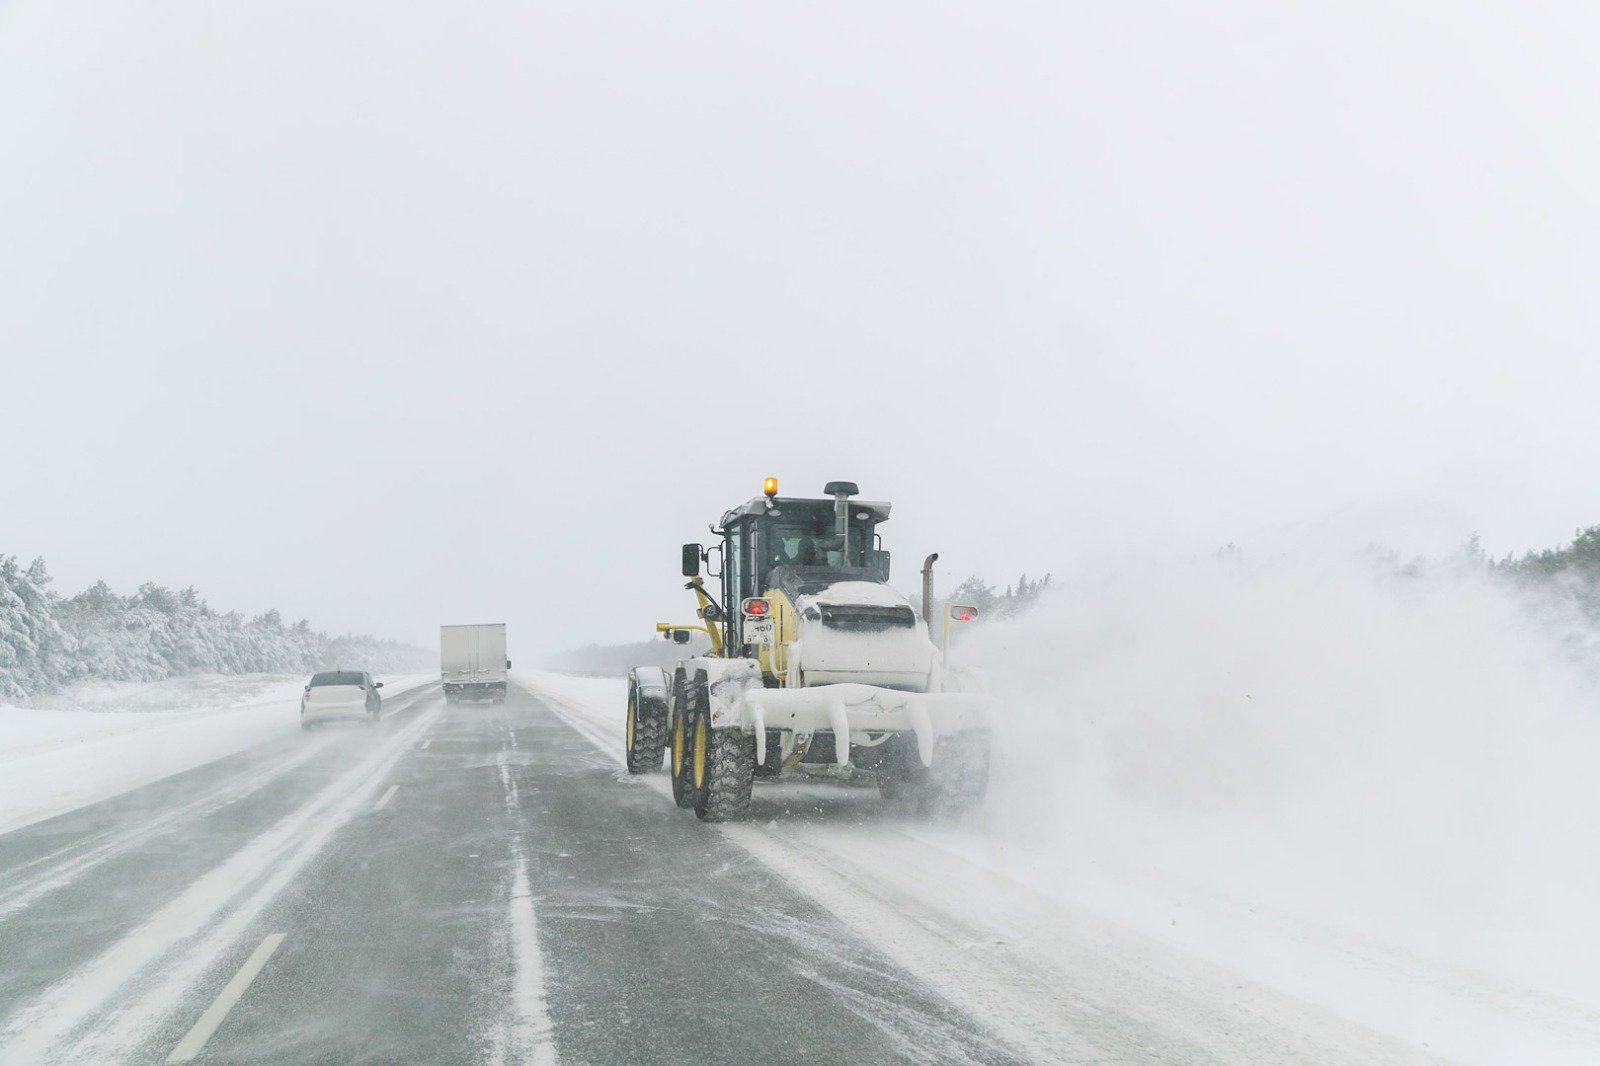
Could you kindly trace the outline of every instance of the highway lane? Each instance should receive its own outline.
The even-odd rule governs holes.
[[[184,1048],[200,1063],[452,1063],[1012,1063],[1020,1060],[1006,1045],[722,833],[699,823],[629,777],[535,698],[516,689],[507,704],[447,706],[432,692],[396,701],[380,728],[332,731],[210,765],[0,839],[0,1062],[164,1062]]]
[[[300,734],[181,773],[106,801],[0,836],[0,1005],[24,1000],[61,979],[104,946],[137,927],[138,923],[215,865],[218,857],[237,848],[322,786],[333,771],[371,748],[371,730],[341,727]],[[389,699],[379,730],[387,730],[436,694],[418,691]]]

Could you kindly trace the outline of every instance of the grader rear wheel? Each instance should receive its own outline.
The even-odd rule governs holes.
[[[944,738],[940,741],[932,767],[924,767],[911,756],[898,767],[888,768],[878,776],[879,790],[885,799],[897,802],[910,802],[918,813],[927,816],[946,816],[959,814],[979,806],[985,797],[989,781],[990,741],[987,732],[971,731]]]

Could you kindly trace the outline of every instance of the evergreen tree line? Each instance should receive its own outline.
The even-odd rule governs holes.
[[[590,645],[558,652],[544,657],[540,664],[559,672],[584,676],[609,677],[625,676],[635,666],[658,666],[670,675],[677,662],[690,657],[709,654],[710,648],[709,640],[702,634],[696,633],[690,644],[681,645],[662,639],[614,645]]]
[[[1571,543],[1553,549],[1531,550],[1518,557],[1509,554],[1497,561],[1486,556],[1475,534],[1446,565],[1480,567],[1524,585],[1554,593],[1576,604],[1593,621],[1600,625],[1600,524],[1576,530]],[[936,609],[944,603],[966,604],[979,608],[979,621],[1016,616],[1033,606],[1050,585],[1051,575],[1032,581],[1024,573],[1014,585],[1009,585],[1001,592],[978,576],[969,577],[936,603]],[[1402,564],[1399,557],[1374,545],[1367,553],[1389,564],[1400,576],[1420,576],[1435,569],[1435,564],[1421,558]],[[1219,558],[1237,558],[1242,553],[1231,543],[1217,553]],[[913,601],[920,609],[920,599],[913,597]]]
[[[1012,617],[1028,609],[1036,603],[1049,585],[1051,578],[1050,573],[1037,580],[1031,580],[1023,573],[1014,585],[1008,585],[1002,593],[978,576],[969,577],[958,585],[944,598],[944,602],[972,606],[978,609],[977,622]]]
[[[1487,562],[1492,569],[1527,583],[1545,586],[1562,594],[1576,603],[1591,620],[1600,621],[1600,524],[1576,531],[1572,543],[1559,548],[1527,552],[1520,559],[1509,555],[1500,560]],[[1467,552],[1481,559],[1482,553],[1475,536],[1466,548]]]
[[[332,637],[312,629],[306,620],[286,627],[275,609],[248,620],[236,612],[215,613],[192,587],[177,591],[147,582],[132,596],[118,596],[103,581],[68,599],[50,590],[51,578],[42,557],[23,568],[14,557],[0,556],[0,700],[12,701],[53,692],[64,685],[85,680],[149,681],[193,673],[294,673],[341,666],[379,671],[417,670],[431,667],[430,654],[420,648],[364,636]]]

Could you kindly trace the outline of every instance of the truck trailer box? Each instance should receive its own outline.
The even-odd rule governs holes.
[[[506,697],[507,672],[511,665],[507,657],[506,628],[505,624],[441,625],[441,678],[447,701],[454,702],[464,699],[490,699],[501,703]]]

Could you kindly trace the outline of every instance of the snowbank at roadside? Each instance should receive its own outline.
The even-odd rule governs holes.
[[[298,732],[298,706],[306,675],[202,675],[155,682],[82,683],[26,707],[0,705],[0,834],[93,803],[171,775]],[[384,677],[386,697],[435,679],[436,674]]]
[[[509,673],[512,679],[533,689],[543,698],[555,700],[568,709],[598,723],[613,723],[619,732],[624,726],[628,680],[624,677],[581,677],[545,671],[514,670]]]
[[[1600,1041],[1600,923],[1592,903],[1600,878],[1600,794],[1592,785],[1600,732],[1592,631],[1558,603],[1535,600],[1477,568],[1406,572],[1363,558],[1108,560],[1021,619],[974,632],[962,654],[985,667],[1002,707],[990,801],[963,826],[920,831],[943,847],[1035,887],[1465,1064],[1591,1064]]]

